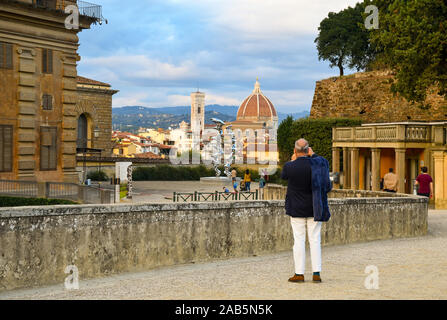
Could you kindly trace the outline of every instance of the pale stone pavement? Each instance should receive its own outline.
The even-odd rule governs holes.
[[[447,299],[447,211],[430,211],[429,220],[429,233],[426,237],[379,241],[337,246],[323,247],[323,283],[315,284],[310,281],[311,273],[307,271],[305,284],[288,283],[287,279],[293,274],[292,252],[288,252],[259,257],[241,258],[202,264],[193,264],[163,268],[146,272],[126,274],[94,280],[82,280],[82,269],[81,274],[80,289],[76,291],[65,291],[63,284],[44,288],[11,291],[0,293],[0,299],[202,299],[265,299],[269,300],[280,299]],[[367,290],[364,285],[365,277],[365,266],[374,265],[379,268],[379,290]],[[308,258],[308,271],[310,265]]]

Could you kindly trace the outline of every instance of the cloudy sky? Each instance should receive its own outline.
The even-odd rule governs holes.
[[[82,58],[78,70],[79,75],[110,83],[121,92],[114,96],[113,106],[138,105],[150,107],[190,105],[190,93],[198,88],[206,93],[206,104],[239,105],[251,92],[257,76],[263,91],[281,112],[297,112],[310,109],[316,80],[338,75],[338,69],[330,69],[327,62],[319,62],[314,42],[320,21],[331,11],[337,11],[356,4],[357,0],[141,0],[95,0],[94,2],[103,6],[103,13],[109,24],[97,25],[80,33],[80,54]]]

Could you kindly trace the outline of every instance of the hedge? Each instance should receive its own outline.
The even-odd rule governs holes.
[[[305,118],[294,121],[292,117],[288,117],[278,126],[278,147],[281,164],[289,161],[294,149],[294,145],[296,140],[303,138],[307,140],[315,153],[322,156],[328,160],[332,167],[332,127],[343,127],[358,126],[362,124],[361,120],[341,118],[337,119],[331,118],[313,119]]]
[[[199,181],[201,177],[210,177],[215,176],[214,168],[202,165],[198,166],[181,166],[160,165],[152,167],[138,167],[133,170],[133,181]],[[269,177],[269,182],[279,182],[280,174],[281,170],[279,168],[275,174]],[[250,170],[252,180],[257,180],[260,178],[258,170]],[[245,171],[245,169],[239,167],[236,168],[237,176],[243,178]],[[224,167],[220,166],[221,174],[223,177]]]
[[[0,207],[8,207],[31,206],[39,206],[44,205],[42,206],[53,205],[63,205],[78,204],[78,203],[68,200],[55,199],[35,198],[24,198],[16,197],[0,196]]]
[[[96,171],[93,171],[88,173],[87,175],[87,179],[91,179],[93,181],[108,181],[109,179],[107,175],[104,171],[100,170]]]

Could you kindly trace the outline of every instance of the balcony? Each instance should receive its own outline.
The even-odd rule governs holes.
[[[364,125],[360,127],[345,127],[333,128],[333,142],[406,142],[446,144],[447,137],[446,130],[447,123],[389,123]]]
[[[102,12],[102,6],[87,2],[83,1],[69,0],[33,0],[33,6],[40,8],[56,10],[61,11],[65,11],[66,6],[74,5],[78,7],[80,15],[84,17],[92,18],[93,19],[101,24],[105,21],[107,24],[107,20],[103,17]]]

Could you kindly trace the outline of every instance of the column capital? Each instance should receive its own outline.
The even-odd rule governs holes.
[[[381,148],[371,148],[371,152],[380,153],[381,152]]]
[[[405,153],[407,149],[405,148],[395,148],[395,152],[398,153]]]

